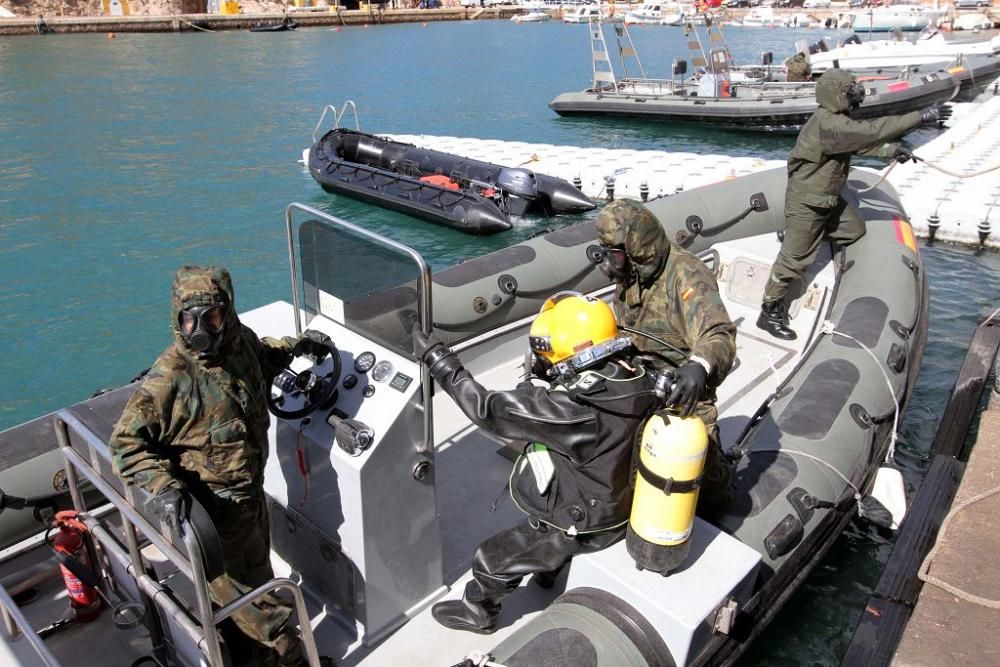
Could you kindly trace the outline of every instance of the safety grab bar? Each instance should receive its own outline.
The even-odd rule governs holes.
[[[188,615],[172,602],[169,614],[194,638],[200,637],[199,646],[204,642],[203,651],[207,653],[211,665],[221,667],[224,663],[206,578],[203,557],[192,531],[184,531],[183,538],[187,553],[186,557],[151,523],[109,483],[73,448],[69,438],[70,427],[93,451],[95,446],[106,447],[106,443],[77,418],[66,410],[60,410],[54,418],[56,435],[66,463],[66,476],[75,510],[85,513],[86,507],[79,489],[76,473],[80,472],[121,514],[125,535],[128,542],[133,576],[147,594],[164,604],[158,595],[164,591],[160,585],[145,574],[135,531],[136,526],[194,586],[200,630],[192,632],[192,624],[181,621]],[[294,587],[295,611],[301,627],[303,645],[310,667],[320,667],[318,653],[301,590],[292,580],[276,578],[260,587],[272,586],[265,593],[272,589]],[[241,596],[223,609],[238,605],[233,611],[254,601],[261,595],[256,590]]]
[[[332,129],[336,129],[340,127],[341,120],[349,108],[353,110],[355,121],[355,130],[360,131],[359,117],[357,107],[353,100],[346,100],[342,106],[339,113],[334,105],[326,105],[311,135],[314,144],[318,141],[317,135],[325,119],[327,112],[332,111],[334,116],[334,121]]]
[[[0,585],[0,614],[3,620],[7,641],[16,641],[22,636],[26,638],[38,656],[47,667],[60,667],[60,663],[52,654],[44,642],[36,633],[27,619],[2,585]]]

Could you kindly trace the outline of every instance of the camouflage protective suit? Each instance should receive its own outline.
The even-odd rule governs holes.
[[[137,392],[129,400],[109,441],[117,474],[128,484],[135,484],[155,495],[169,487],[185,489],[205,507],[218,531],[227,572],[209,583],[214,603],[224,605],[274,577],[270,561],[269,522],[263,487],[263,473],[268,452],[266,396],[272,379],[289,363],[295,338],[259,340],[254,332],[240,323],[235,310],[231,277],[224,268],[185,266],[177,272],[173,285],[171,325],[176,340],[159,356]],[[287,626],[293,607],[276,596],[269,595],[235,613],[232,618],[242,632],[260,644],[256,650],[262,663],[302,664],[301,645],[294,630]],[[218,356],[210,360],[199,359],[179,333],[180,310],[200,305],[218,305],[224,307],[224,333]]]
[[[633,267],[633,280],[617,285],[613,305],[617,323],[659,337],[680,351],[675,351],[640,335],[632,335],[634,344],[656,370],[675,368],[690,360],[702,363],[708,370],[707,389],[693,412],[706,424],[710,440],[698,510],[711,518],[722,512],[731,500],[731,471],[721,449],[715,391],[728,374],[736,356],[736,330],[721,299],[715,277],[705,264],[689,252],[670,242],[661,224],[646,208],[631,200],[617,200],[607,205],[598,216],[596,223],[600,244],[624,249]]]
[[[920,111],[869,120],[852,120],[848,114],[850,107],[846,92],[856,78],[847,70],[833,69],[824,73],[817,82],[816,95],[819,106],[800,132],[787,164],[788,176],[785,205],[786,231],[779,254],[773,266],[763,297],[765,304],[783,300],[790,284],[802,276],[815,259],[824,235],[840,245],[850,245],[866,233],[864,221],[839,194],[847,178],[852,154],[877,157],[892,157],[899,144],[889,142],[918,127],[921,123]]]
[[[809,81],[811,76],[811,67],[807,56],[800,52],[794,55],[788,62],[786,67],[787,71],[786,80],[790,82],[802,82]]]

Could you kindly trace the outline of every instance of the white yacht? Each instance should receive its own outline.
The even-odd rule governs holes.
[[[985,55],[1000,52],[1000,35],[991,39],[971,42],[962,42],[947,40],[938,31],[930,31],[915,41],[879,40],[851,43],[832,49],[811,54],[809,58],[814,74],[835,67],[857,69],[897,68],[953,61],[960,56]]]
[[[895,4],[885,7],[876,7],[860,10],[853,13],[854,18],[851,26],[855,32],[890,32],[895,30],[908,31],[920,31],[946,14],[946,10],[929,8],[916,4]]]
[[[582,5],[573,8],[563,14],[562,21],[566,23],[586,24],[593,20],[598,20],[602,19],[599,7],[595,5]]]

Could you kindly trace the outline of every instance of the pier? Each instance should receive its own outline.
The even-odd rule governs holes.
[[[254,26],[280,23],[286,14],[280,13],[252,13],[233,15],[211,14],[189,14],[162,16],[89,16],[85,17],[53,16],[0,19],[0,35],[19,35],[119,32],[178,32],[246,30]],[[341,10],[333,7],[328,11],[294,11],[287,13],[300,27],[353,26],[440,21],[456,21],[478,19],[506,19],[523,12],[520,6],[500,6],[488,8],[467,8],[459,7],[428,10],[415,9],[381,10],[375,8],[360,10]]]

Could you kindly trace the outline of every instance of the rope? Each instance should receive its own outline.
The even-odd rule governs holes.
[[[934,546],[925,559],[917,573],[920,580],[924,582],[935,586],[965,601],[996,610],[1000,610],[1000,600],[989,599],[977,596],[929,574],[930,567],[952,520],[962,511],[976,503],[996,495],[1000,494],[1000,485],[972,497],[952,508],[942,523]]]
[[[186,19],[182,17],[176,17],[181,21],[186,24],[195,29],[206,32],[215,32],[215,30],[202,27],[197,25]]]
[[[977,177],[1000,169],[1000,163],[988,168],[970,172],[960,172],[952,171],[938,164],[915,155],[912,155],[915,159],[942,173],[956,178],[963,179]],[[858,193],[866,193],[877,188],[881,185],[896,166],[901,163],[894,161],[882,174],[878,181],[872,186],[862,189],[857,190]]]
[[[854,493],[854,499],[860,503],[862,495],[860,489],[847,477],[829,462],[814,455],[797,450],[776,447],[774,448],[756,448],[743,451],[744,455],[756,453],[770,452],[782,454],[786,454],[804,457],[830,469],[847,485],[853,489]]]
[[[533,153],[529,159],[517,165],[518,167],[523,166],[529,164],[533,162],[540,161],[541,159],[537,154]]]
[[[825,321],[821,326],[820,331],[821,334],[825,333],[839,336],[849,339],[866,351],[875,362],[882,374],[885,381],[894,405],[893,422],[893,427],[891,435],[889,448],[886,455],[886,461],[893,460],[897,438],[898,424],[900,409],[891,381],[887,372],[871,349],[866,346],[850,335],[835,330],[833,323],[829,321]]]

